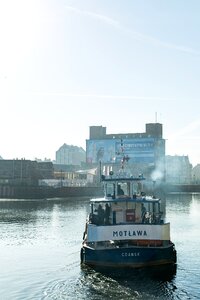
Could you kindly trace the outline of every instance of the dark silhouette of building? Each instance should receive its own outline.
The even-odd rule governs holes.
[[[0,160],[0,184],[19,185],[38,185],[38,180],[44,178],[48,179],[53,178],[53,166],[52,162],[39,162],[23,159],[17,160],[19,159],[14,159],[12,160]]]

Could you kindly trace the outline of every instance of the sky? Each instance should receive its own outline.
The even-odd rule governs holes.
[[[163,137],[166,141],[166,155],[188,155],[193,166],[200,162],[200,38],[200,0],[194,0],[83,0],[0,0],[0,130],[1,134],[0,145],[0,156],[5,159],[22,158],[30,159],[41,158],[55,159],[55,153],[64,143],[85,148],[89,133],[89,126],[107,126],[107,133],[130,133],[145,132],[145,123],[163,123]]]

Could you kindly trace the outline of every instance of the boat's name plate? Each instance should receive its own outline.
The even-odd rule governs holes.
[[[151,239],[156,240],[170,240],[170,230],[169,223],[165,224],[159,225],[136,225],[138,226],[132,225],[126,225],[104,226],[97,226],[90,224],[88,226],[88,234],[87,238],[89,242],[95,241],[118,240],[125,240],[132,239],[139,240],[137,239],[147,240]]]
[[[135,257],[140,256],[140,253],[138,252],[124,252],[120,255],[123,257]]]

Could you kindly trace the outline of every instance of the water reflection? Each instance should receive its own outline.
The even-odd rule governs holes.
[[[80,202],[80,198],[75,198],[67,201],[63,199],[57,200],[10,200],[4,201],[0,200],[0,208],[1,214],[0,223],[30,223],[37,220],[42,218],[42,217],[46,218],[51,219],[51,213],[55,213],[55,211],[59,212],[59,211],[64,213],[68,211],[74,210],[78,208],[80,209],[86,206],[85,205],[89,198],[84,199],[84,197],[82,202]]]
[[[1,299],[41,299],[45,300],[54,299],[83,299],[87,300],[128,299],[200,299],[199,283],[200,273],[200,239],[199,235],[200,227],[200,194],[175,194],[167,195],[164,204],[166,208],[166,216],[171,224],[171,238],[176,246],[178,262],[174,269],[159,268],[141,269],[128,271],[96,270],[86,267],[80,267],[80,250],[85,222],[89,208],[89,198],[78,198],[39,200],[18,201],[8,200],[4,201],[0,200],[0,271]]]
[[[7,201],[0,200],[0,223],[1,227],[0,234],[0,242],[4,245],[20,245],[40,243],[44,244],[48,241],[53,241],[57,240],[60,244],[65,242],[67,232],[63,232],[66,230],[66,223],[69,223],[68,227],[73,232],[74,221],[78,218],[78,214],[79,210],[85,217],[86,203],[88,202],[88,198],[83,198],[81,202],[79,198],[70,198],[66,199],[35,200],[5,200]],[[65,239],[62,239],[64,235]]]
[[[189,212],[191,201],[192,203],[192,194],[180,193],[173,193],[166,196],[166,200],[168,204],[169,208],[170,206],[174,209],[178,209],[181,210],[185,212]]]

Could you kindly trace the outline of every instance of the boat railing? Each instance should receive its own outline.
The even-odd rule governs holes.
[[[110,217],[108,218],[102,218],[104,217],[97,215],[99,214],[90,213],[88,221],[91,224],[99,226],[120,225],[118,224],[150,224],[155,225],[162,224],[165,222],[160,218],[162,217],[162,213],[152,213],[147,211],[145,214],[144,219],[136,220],[128,220],[130,221],[124,220],[125,221],[116,222],[116,220]]]

